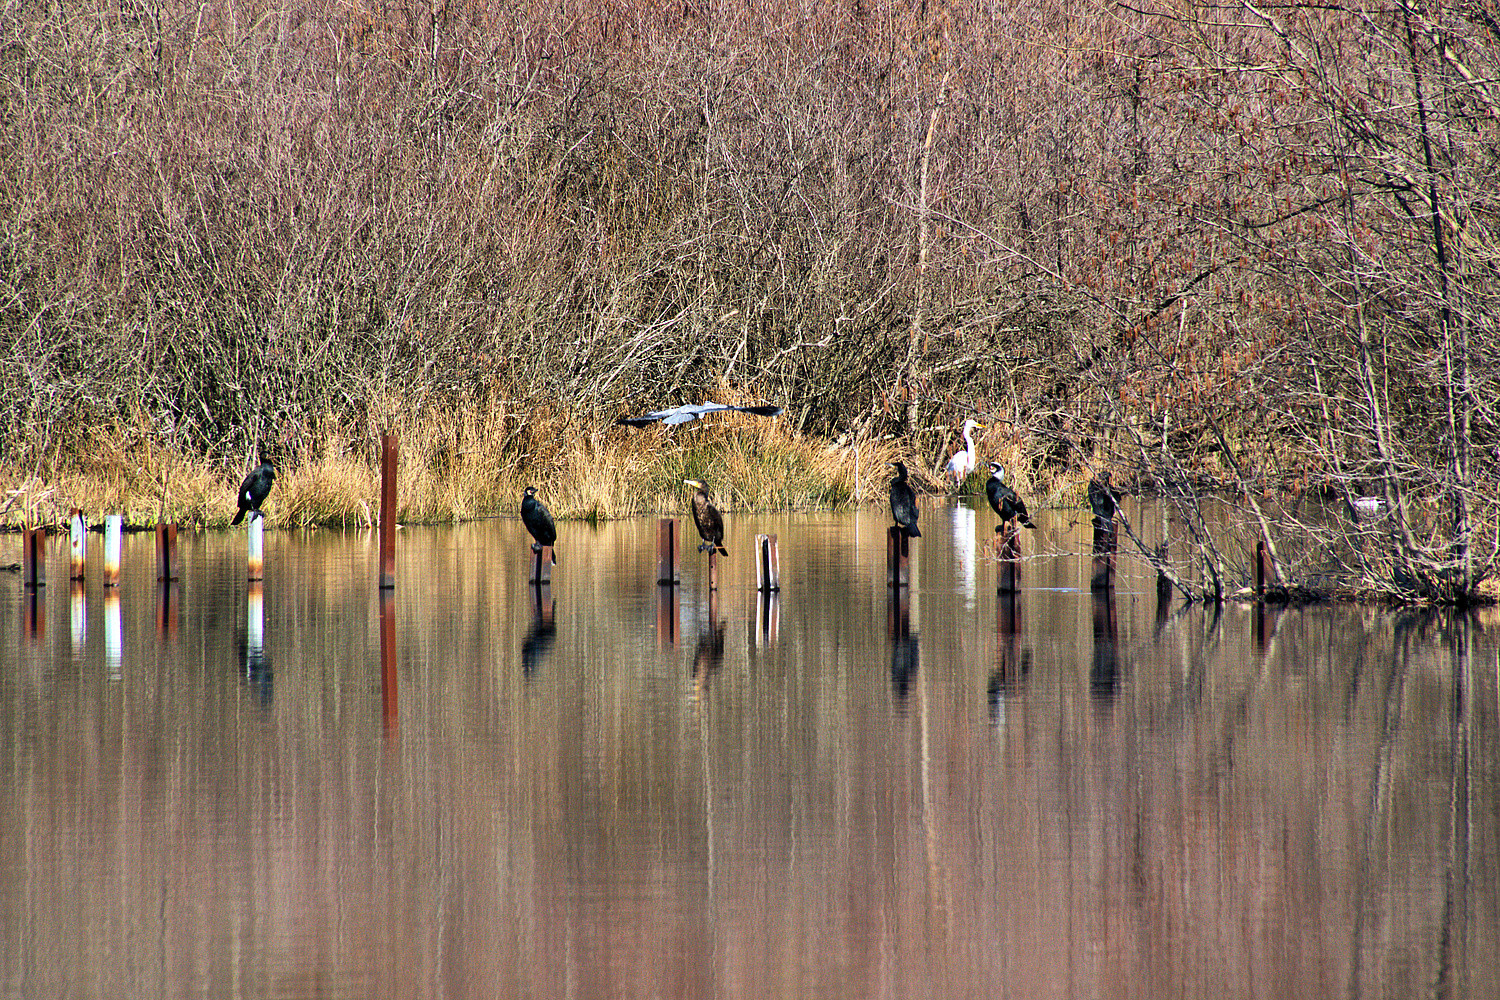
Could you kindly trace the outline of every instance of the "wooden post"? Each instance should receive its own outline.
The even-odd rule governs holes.
[[[894,525],[888,528],[887,537],[888,587],[909,587],[909,538],[901,527]]]
[[[1115,557],[1116,535],[1115,527],[1112,521],[1102,523],[1096,519],[1094,526],[1091,590],[1113,590],[1115,583]]]
[[[779,591],[779,567],[778,536],[761,534],[756,536],[757,592],[772,593]]]
[[[1157,546],[1156,553],[1158,568],[1156,587],[1158,606],[1167,605],[1170,601],[1173,587],[1166,571],[1169,561],[1169,541],[1163,540]]]
[[[379,586],[383,589],[393,588],[395,584],[395,541],[397,494],[398,440],[396,433],[384,432],[381,438],[381,511],[379,531],[380,566]]]
[[[711,597],[718,590],[717,567],[717,549],[711,546],[708,551],[708,586]]]
[[[679,552],[677,542],[677,520],[673,518],[661,518],[658,524],[657,547],[658,560],[657,581],[659,585],[677,585],[680,581]]]
[[[1001,537],[999,556],[1000,556],[997,592],[1005,594],[1014,594],[1020,590],[1020,579],[1021,575],[1019,529],[1013,521],[1006,521]]]
[[[552,556],[553,550],[552,546],[539,546],[533,555],[528,583],[537,586],[550,585],[553,560]]]
[[[396,648],[395,615],[393,586],[381,586],[379,596],[379,616],[382,693],[382,718],[387,735],[394,734],[398,723],[398,682]]]
[[[178,527],[175,523],[167,524],[157,523],[156,530],[158,580],[168,582],[179,579],[177,555],[177,535]]]
[[[1266,582],[1268,577],[1268,562],[1264,539],[1258,539],[1256,545],[1254,571],[1254,582],[1256,598],[1263,601],[1265,595]]]
[[[264,577],[263,528],[263,518],[252,512],[247,525],[247,562],[248,580],[253,581],[262,581]]]
[[[109,588],[118,587],[120,583],[122,518],[120,514],[106,515],[105,524],[105,554],[104,587]]]
[[[46,582],[45,564],[46,560],[46,536],[44,528],[27,526],[22,529],[23,549],[23,582],[25,588],[34,589],[45,586]]]
[[[70,513],[70,580],[84,580],[85,568],[86,525],[82,511],[75,508]]]

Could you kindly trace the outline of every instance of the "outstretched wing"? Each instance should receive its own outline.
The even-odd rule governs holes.
[[[649,412],[639,417],[622,417],[617,419],[617,425],[644,427],[652,423],[659,422],[669,426],[691,422],[709,413],[724,411],[735,411],[764,416],[777,416],[783,412],[783,407],[772,405],[740,406],[708,402],[697,404],[687,404],[677,407]]]

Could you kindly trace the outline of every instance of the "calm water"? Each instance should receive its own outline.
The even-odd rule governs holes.
[[[180,997],[1494,997],[1500,989],[1500,748],[1497,744],[1497,619],[1326,607],[1271,613],[1157,607],[1153,578],[1125,557],[1113,604],[1090,598],[1082,519],[1056,510],[1039,519],[1014,616],[996,600],[989,513],[927,505],[906,608],[887,601],[883,514],[730,515],[719,599],[710,607],[701,555],[688,551],[675,606],[655,587],[655,520],[562,528],[551,601],[539,609],[526,582],[527,540],[518,520],[402,531],[390,623],[399,684],[394,705],[383,700],[374,534],[270,532],[259,623],[246,584],[242,533],[184,535],[181,584],[163,616],[150,536],[127,536],[120,600],[107,604],[96,567],[76,603],[66,582],[66,541],[53,540],[40,635],[27,624],[20,583],[11,575],[0,608],[0,997]],[[749,535],[779,533],[784,591],[768,609],[756,599]],[[4,537],[0,562],[19,560],[19,539]]]

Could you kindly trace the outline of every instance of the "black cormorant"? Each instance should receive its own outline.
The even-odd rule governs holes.
[[[962,424],[962,434],[966,447],[950,457],[945,466],[945,472],[954,478],[955,486],[960,486],[967,477],[973,472],[977,465],[977,450],[971,434],[974,429],[982,429],[985,425],[967,417]]]
[[[1004,522],[1015,519],[1028,528],[1035,529],[1035,524],[1031,520],[1023,499],[1009,486],[1004,482],[1005,473],[1001,464],[997,462],[988,463],[991,474],[986,484],[986,495],[991,506]],[[994,531],[999,532],[1002,526],[997,525]]]
[[[919,515],[915,493],[908,480],[908,470],[902,461],[896,461],[891,463],[897,470],[897,475],[892,481],[890,487],[890,503],[892,515],[896,525],[902,528],[907,537],[922,537],[916,523]]]
[[[1102,528],[1111,527],[1118,508],[1118,496],[1110,485],[1111,475],[1110,471],[1104,471],[1099,478],[1091,480],[1088,486],[1088,500],[1097,526]]]
[[[261,515],[261,506],[271,490],[275,476],[273,466],[262,456],[261,463],[247,475],[240,486],[237,497],[238,511],[230,523],[235,526],[242,522],[247,512],[253,511],[257,516]]]
[[[727,556],[728,552],[723,543],[724,528],[721,514],[710,502],[704,483],[698,480],[686,479],[684,483],[697,489],[692,499],[692,513],[698,532],[703,540],[699,547],[699,551],[712,550],[716,548],[721,555]]]
[[[528,486],[524,489],[521,507],[521,519],[529,532],[535,540],[532,551],[539,551],[541,546],[553,546],[556,539],[556,531],[552,516],[548,510],[536,497],[536,487]],[[557,561],[555,548],[551,560],[554,565]]]

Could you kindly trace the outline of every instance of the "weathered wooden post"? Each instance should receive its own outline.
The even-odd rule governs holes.
[[[778,535],[759,534],[755,536],[757,575],[757,592],[770,594],[779,591],[779,568]]]
[[[708,586],[711,596],[717,592],[718,586],[717,561],[717,551],[715,547],[710,547],[708,553]]]
[[[1167,573],[1167,568],[1169,564],[1169,544],[1167,540],[1163,540],[1157,545],[1156,556],[1158,568],[1156,584],[1156,591],[1158,606],[1158,618],[1163,615],[1165,606],[1170,603],[1173,587]]]
[[[120,585],[122,519],[122,515],[112,514],[105,517],[105,550],[104,587],[109,588],[116,588]]]
[[[550,585],[553,562],[553,546],[542,545],[537,547],[533,554],[528,582],[535,586]]]
[[[70,513],[70,579],[75,581],[85,579],[86,524],[82,510],[75,508]]]
[[[658,585],[677,585],[680,581],[679,554],[677,540],[677,520],[673,518],[661,518],[658,523],[657,544],[658,563],[657,580]]]
[[[255,582],[264,580],[263,518],[252,511],[247,524],[247,566],[248,580]]]
[[[22,528],[23,552],[23,583],[25,588],[33,590],[45,586],[46,582],[45,564],[46,560],[46,539],[45,528],[28,526]]]
[[[1014,521],[1006,521],[1001,536],[999,554],[998,592],[1002,594],[1014,594],[1019,592],[1021,571],[1019,530]]]
[[[381,510],[379,532],[380,566],[379,586],[383,589],[393,588],[395,584],[395,542],[397,495],[398,439],[396,433],[384,432],[381,438]]]
[[[168,582],[178,580],[177,541],[178,527],[176,523],[166,524],[158,523],[155,527],[158,574],[158,581]]]
[[[1113,521],[1102,521],[1096,517],[1094,524],[1091,589],[1096,591],[1103,590],[1113,590],[1115,583],[1116,530]]]
[[[398,723],[398,682],[396,648],[394,595],[392,586],[382,586],[379,593],[379,620],[382,687],[382,718],[387,735],[394,734]]]
[[[909,539],[902,527],[894,525],[888,528],[887,539],[888,586],[898,588],[909,587]]]
[[[1270,576],[1267,552],[1264,538],[1257,540],[1255,553],[1254,574],[1255,593],[1258,600],[1264,600],[1267,580]]]

